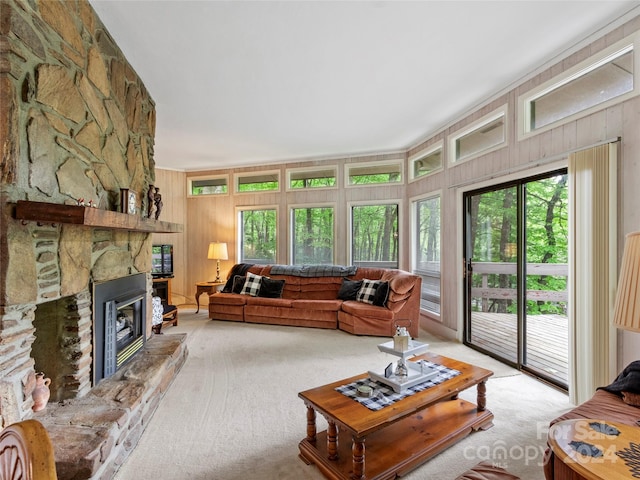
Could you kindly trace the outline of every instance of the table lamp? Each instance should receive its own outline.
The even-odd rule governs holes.
[[[619,328],[636,332],[640,332],[640,232],[635,232],[627,235],[626,238],[615,302],[613,317],[613,325]]]
[[[210,242],[208,250],[208,259],[216,260],[216,278],[213,282],[217,283],[221,282],[220,273],[220,260],[228,260],[227,244],[223,242]]]

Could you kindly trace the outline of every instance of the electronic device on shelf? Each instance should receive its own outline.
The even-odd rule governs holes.
[[[169,244],[164,244],[160,245],[152,245],[152,264],[151,273],[154,278],[172,278],[174,273],[173,268],[173,246]]]

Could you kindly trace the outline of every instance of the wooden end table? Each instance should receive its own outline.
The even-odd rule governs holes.
[[[335,388],[370,376],[363,374],[298,393],[307,407],[307,435],[299,444],[300,456],[307,464],[315,464],[326,477],[333,480],[383,480],[392,479],[405,474],[476,430],[492,427],[493,414],[486,407],[486,381],[494,372],[456,360],[429,353],[411,359],[416,360],[423,359],[458,370],[461,374],[420,392],[415,393],[377,411],[371,410],[355,400],[340,393]],[[458,393],[477,384],[477,405],[458,398]],[[323,415],[328,423],[327,431],[316,433],[316,411]]]
[[[216,291],[219,286],[225,285],[226,282],[218,282],[212,281],[214,282],[196,282],[196,292],[195,297],[197,308],[195,313],[199,313],[199,298],[201,294],[206,293],[210,295]]]
[[[554,454],[554,477],[558,479],[570,478],[576,480],[618,480],[640,478],[640,426],[632,426],[604,420],[578,419],[572,419],[558,422],[551,427],[548,434],[548,442]],[[617,430],[619,434],[612,434],[602,433],[597,430],[602,430],[601,425],[610,426]],[[603,454],[600,456],[589,456],[592,446],[596,448]]]

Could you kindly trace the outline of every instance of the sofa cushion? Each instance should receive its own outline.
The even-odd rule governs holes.
[[[292,308],[271,307],[262,305],[250,304],[245,305],[245,322],[262,323],[308,327],[329,328],[333,329],[337,328],[337,316],[338,312],[322,310],[311,310]],[[251,297],[250,300],[259,299],[265,301],[274,301],[278,302],[285,299],[271,299],[256,297]]]
[[[341,300],[356,300],[356,296],[362,286],[362,281],[344,279],[340,288],[338,292],[337,298]]]
[[[362,281],[362,285],[356,296],[357,301],[370,304],[377,306],[384,306],[386,302],[389,290],[389,284],[390,283],[376,280],[364,279]]]
[[[246,305],[247,301],[247,296],[243,296],[231,293],[224,293],[220,292],[214,294],[210,296],[210,304],[219,305],[237,305],[242,306]]]
[[[386,270],[379,280],[390,282],[390,288],[397,296],[408,296],[415,285],[415,275],[399,270]]]
[[[281,298],[283,289],[285,284],[285,280],[279,280],[271,279],[267,277],[262,277],[260,284],[260,288],[258,294],[259,297],[274,298]]]
[[[342,304],[342,300],[292,300],[291,307],[295,309],[302,309],[324,311],[338,311]]]
[[[346,313],[360,317],[369,317],[378,320],[394,320],[394,313],[386,308],[356,301],[344,301],[341,306],[341,310]]]
[[[245,296],[247,299],[247,305],[255,305],[267,307],[274,307],[291,308],[293,300],[289,299],[264,297],[256,296],[255,297]]]
[[[380,280],[386,271],[391,269],[387,269],[375,267],[358,267],[357,271],[355,275],[349,278],[356,280],[369,279]]]
[[[260,288],[261,281],[263,277],[259,275],[256,275],[250,272],[247,272],[247,276],[240,294],[244,295],[257,296],[259,292]]]

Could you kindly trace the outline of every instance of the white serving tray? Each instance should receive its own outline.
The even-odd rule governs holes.
[[[384,377],[384,370],[380,371],[369,371],[368,373],[371,379],[382,383],[392,388],[397,393],[402,393],[402,391],[414,386],[432,379],[437,376],[439,372],[435,369],[425,365],[421,368],[421,364],[418,362],[412,362],[406,362],[408,369],[408,375],[402,380],[395,375],[395,374],[388,378]]]
[[[404,360],[416,355],[422,354],[427,352],[429,345],[425,343],[419,342],[415,340],[409,340],[409,348],[405,351],[399,351],[394,349],[394,344],[393,340],[386,342],[378,345],[378,349],[382,352],[391,354],[400,357]]]

